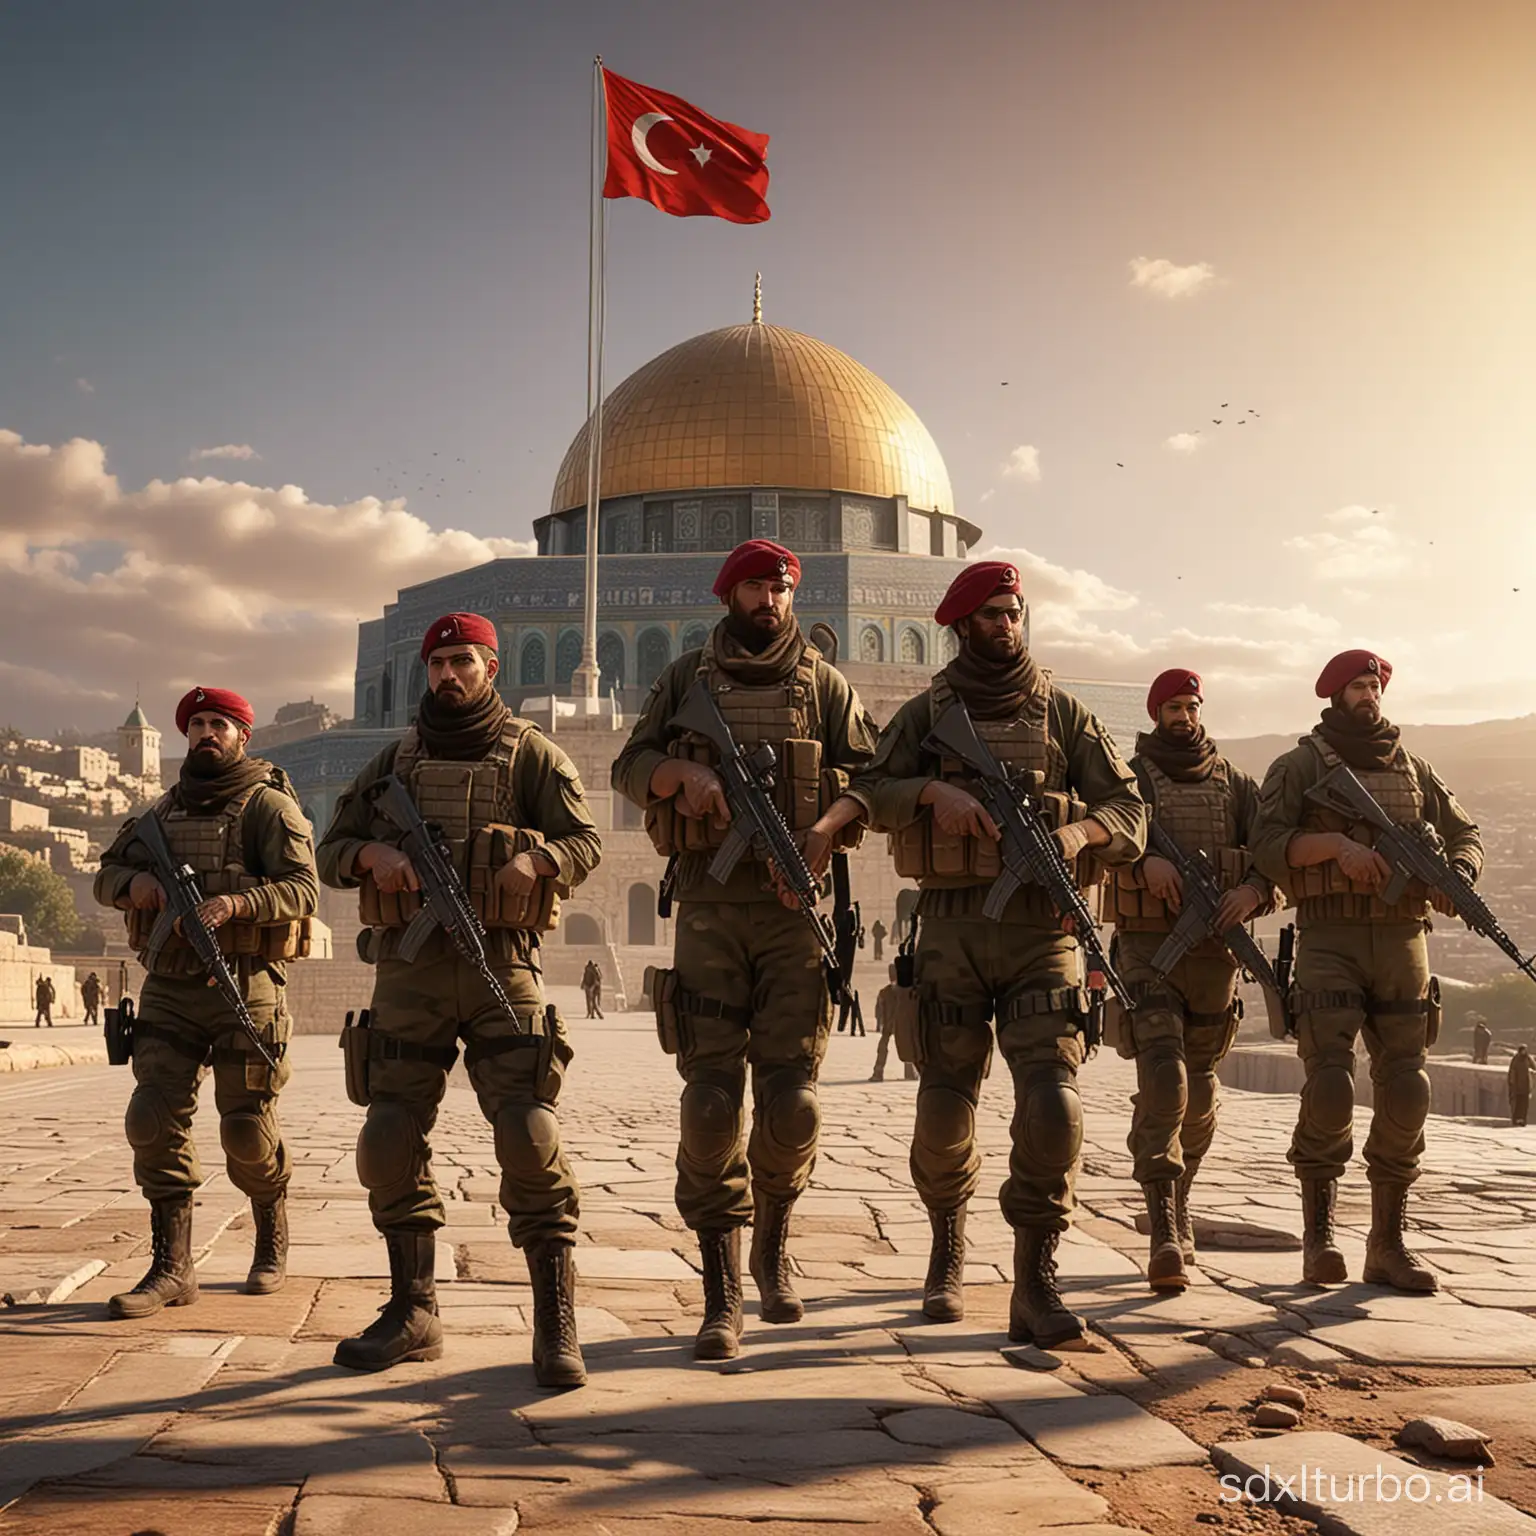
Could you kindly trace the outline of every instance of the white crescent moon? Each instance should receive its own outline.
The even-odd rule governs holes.
[[[656,112],[647,112],[636,119],[632,127],[632,140],[637,156],[647,167],[660,174],[671,176],[678,174],[675,169],[669,168],[657,160],[649,150],[646,141],[649,131],[659,122],[673,120],[670,116]]]

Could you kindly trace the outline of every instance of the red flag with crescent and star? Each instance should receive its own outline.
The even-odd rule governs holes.
[[[770,138],[714,117],[679,98],[602,69],[607,109],[607,168],[603,194],[607,198],[635,197],[648,201],[662,211],[678,217],[711,216],[742,224],[764,222],[771,216],[765,200],[769,179],[765,158]]]

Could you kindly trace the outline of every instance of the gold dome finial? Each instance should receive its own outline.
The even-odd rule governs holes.
[[[755,281],[753,311],[753,324],[762,324],[762,273],[757,271]]]

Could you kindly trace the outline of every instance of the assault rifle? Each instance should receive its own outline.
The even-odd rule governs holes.
[[[1527,959],[1465,877],[1445,858],[1443,839],[1429,823],[1402,825],[1394,822],[1347,765],[1339,764],[1305,794],[1307,799],[1356,825],[1364,824],[1372,829],[1374,850],[1384,858],[1393,872],[1379,899],[1389,906],[1401,899],[1409,881],[1415,879],[1446,897],[1456,914],[1472,931],[1494,943],[1526,976],[1536,982],[1536,956]]]
[[[1215,872],[1202,849],[1186,855],[1174,837],[1154,819],[1150,824],[1149,844],[1156,854],[1171,863],[1179,872],[1182,889],[1182,910],[1170,933],[1151,959],[1152,968],[1163,980],[1196,944],[1216,935],[1245,972],[1262,987],[1272,1035],[1281,1039],[1288,1031],[1289,1021],[1284,989],[1273,967],[1247,928],[1240,923],[1217,934],[1215,921],[1223,895]]]
[[[1136,1006],[1126,983],[1119,977],[1098,934],[1096,924],[1038,799],[1022,779],[1010,776],[977,734],[964,704],[957,701],[944,711],[923,742],[924,752],[957,759],[980,780],[981,802],[1001,834],[999,849],[1003,869],[988,892],[983,908],[984,917],[999,922],[1008,903],[1021,886],[1033,881],[1046,893],[1060,916],[1072,918],[1078,944],[1083,948],[1089,973],[1100,973],[1128,1013]]]
[[[864,947],[865,932],[859,903],[852,901],[848,861],[846,853],[834,853],[831,860],[834,900],[833,916],[839,974],[847,979],[852,976],[857,950]],[[840,1005],[837,1030],[842,1033],[848,1026],[850,1015],[854,1017],[858,1028],[862,1031],[863,1023],[857,994],[847,993]]]
[[[718,769],[731,819],[730,828],[708,871],[712,879],[723,884],[749,850],[769,863],[791,892],[802,914],[811,927],[823,956],[823,969],[831,997],[847,1015],[863,1020],[858,999],[851,986],[854,945],[839,944],[837,929],[817,908],[822,891],[770,794],[778,758],[771,744],[762,743],[749,752],[739,746],[708,688],[696,682],[671,721],[675,728],[703,736],[713,744],[719,757]]]
[[[242,1029],[269,1068],[276,1072],[283,1049],[276,1046],[276,1055],[257,1027],[215,935],[197,913],[205,898],[192,868],[176,858],[157,815],[148,810],[135,823],[134,836],[151,855],[155,874],[166,893],[167,904],[153,926],[144,953],[145,968],[149,971],[175,931],[190,945]]]
[[[485,930],[458,875],[441,828],[425,821],[406,787],[397,775],[391,773],[367,792],[374,809],[402,835],[401,848],[409,857],[419,879],[422,907],[400,937],[398,954],[408,962],[414,959],[432,931],[442,928],[462,957],[478,973],[516,1034],[525,1029],[487,958]]]

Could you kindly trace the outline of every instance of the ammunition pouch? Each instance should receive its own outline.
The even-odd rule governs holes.
[[[356,1017],[352,1011],[347,1012],[338,1043],[343,1053],[345,1089],[349,1101],[360,1107],[367,1107],[370,1102],[368,1084],[368,1057],[370,1037],[370,1011],[364,1008]]]
[[[1278,1041],[1296,1036],[1296,1023],[1291,1010],[1289,998],[1279,992],[1265,987],[1263,991],[1270,1036]]]
[[[1133,1028],[1133,1015],[1127,1012],[1119,998],[1112,994],[1105,999],[1105,1032],[1114,1045],[1116,1052],[1121,1058],[1129,1060],[1135,1058],[1137,1051]]]
[[[484,1062],[515,1051],[532,1050],[537,1052],[532,1076],[534,1098],[551,1105],[557,1102],[565,1070],[574,1055],[563,1020],[554,1004],[546,1004],[542,1009],[516,1015],[521,1033],[474,1041],[465,1051],[465,1066],[471,1073]]]
[[[1289,871],[1289,890],[1302,921],[1412,922],[1426,920],[1430,913],[1429,888],[1421,881],[1410,879],[1400,900],[1390,905],[1384,903],[1373,887],[1351,881],[1336,862],[1331,861]],[[1368,846],[1371,840],[1356,828],[1349,834]]]
[[[915,987],[899,985],[889,996],[888,1006],[894,1046],[898,1059],[904,1063],[921,1066],[925,1059],[922,1040],[920,999]]]
[[[643,972],[643,989],[654,1011],[659,1042],[664,1053],[669,1056],[678,1056],[680,1043],[678,1000],[679,990],[677,973],[674,969],[649,966]]]
[[[263,925],[235,918],[213,931],[221,951],[228,960],[248,959],[268,963],[280,963],[309,957],[312,945],[312,921],[306,918]],[[204,969],[191,945],[174,930],[163,947],[154,969],[157,974],[177,976],[201,975]],[[240,894],[261,886],[265,881],[233,871],[219,871],[197,877],[204,897]],[[153,909],[128,908],[124,914],[128,946],[141,956],[148,946],[152,930],[162,913]]]
[[[363,869],[360,873],[359,898],[359,912],[360,922],[364,928],[389,928],[406,926],[422,910],[422,898],[419,892],[408,890],[385,892],[379,888],[371,871]]]
[[[1099,913],[1101,921],[1128,932],[1162,932],[1171,930],[1177,917],[1161,899],[1144,886],[1136,884],[1130,867],[1120,867],[1114,871],[1101,890]],[[1221,848],[1207,855],[1216,873],[1220,890],[1225,894],[1244,881],[1251,863],[1251,855],[1243,848]]]
[[[542,839],[527,829],[493,823],[476,831],[470,841],[468,893],[471,903],[486,929],[518,929],[549,933],[559,926],[559,899],[555,877],[540,875],[527,893],[518,895],[497,887],[496,875],[519,854],[542,847]]]
[[[136,1014],[133,999],[125,995],[115,1007],[108,1007],[104,1012],[104,1035],[109,1064],[116,1066],[126,1065],[130,1062],[132,1054]]]
[[[370,1064],[372,1060],[396,1060],[424,1062],[451,1071],[458,1058],[458,1046],[434,1047],[396,1039],[371,1027],[370,1010],[365,1009],[355,1016],[348,1010],[338,1043],[343,1052],[346,1093],[349,1101],[363,1108],[371,1103]]]

